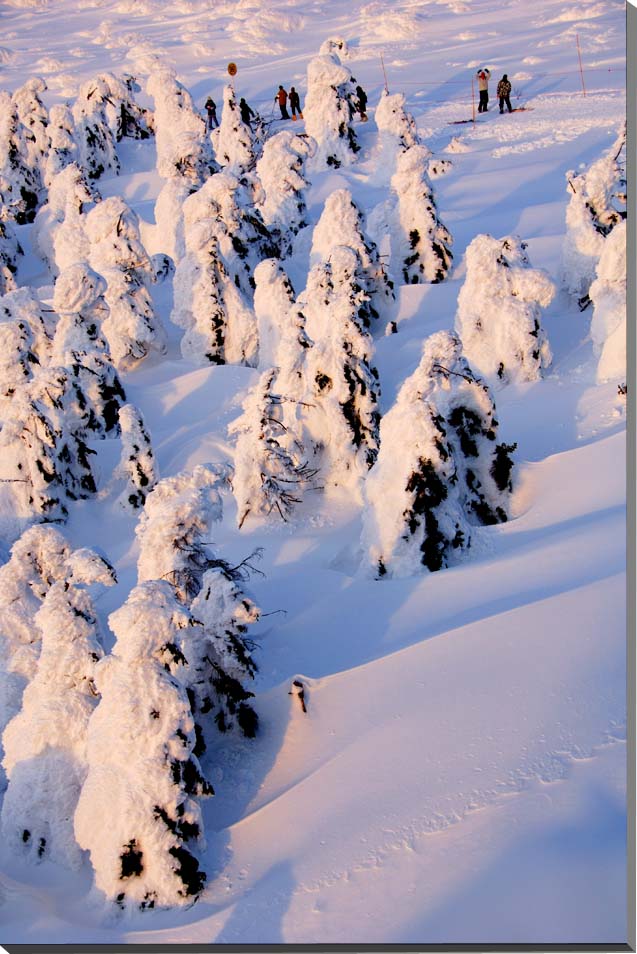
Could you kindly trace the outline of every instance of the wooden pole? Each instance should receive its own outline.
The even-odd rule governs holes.
[[[386,71],[384,62],[383,53],[380,53],[381,62],[384,78],[384,85],[385,93],[387,94],[389,93],[388,86]]]
[[[472,122],[475,123],[475,99],[474,78],[472,73],[471,83],[472,101]]]
[[[584,76],[581,54],[579,39],[579,35],[576,33],[576,40],[578,55],[582,86],[583,95],[586,96],[586,92]]]

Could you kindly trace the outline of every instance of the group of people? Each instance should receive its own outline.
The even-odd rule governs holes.
[[[273,100],[279,105],[282,120],[291,120],[303,119],[303,113],[301,109],[300,96],[293,85],[288,93],[283,86],[279,84],[279,88]],[[367,121],[367,95],[359,84],[356,88],[357,99],[355,106],[362,121]],[[240,98],[239,106],[242,122],[252,130],[252,120],[256,118],[255,113],[244,98]],[[207,115],[207,129],[211,130],[219,125],[216,112],[216,105],[210,95],[205,104]],[[288,103],[292,116],[288,111]]]
[[[476,75],[478,83],[479,99],[478,112],[484,112],[488,111],[488,84],[491,73],[486,67],[478,70]],[[502,115],[505,104],[509,113],[513,111],[510,100],[510,96],[512,87],[507,75],[508,74],[504,74],[498,83],[496,92],[499,102],[499,111]]]

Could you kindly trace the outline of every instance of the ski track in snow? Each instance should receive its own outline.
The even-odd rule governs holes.
[[[49,864],[36,868],[3,856],[0,877],[0,942],[15,942],[288,942],[452,941],[462,935],[457,906],[467,890],[466,938],[509,941],[512,918],[525,942],[544,920],[548,941],[573,940],[579,917],[590,928],[586,940],[622,939],[622,855],[585,842],[560,840],[550,879],[578,884],[577,906],[556,913],[545,896],[534,916],[528,890],[512,888],[511,911],[503,918],[498,901],[513,853],[525,837],[552,846],[552,826],[563,832],[594,805],[621,819],[624,788],[624,410],[611,387],[596,387],[588,330],[591,318],[560,297],[547,311],[545,326],[555,354],[551,375],[537,385],[495,392],[502,439],[518,442],[513,520],[480,533],[468,561],[441,573],[379,583],[363,578],[358,568],[360,515],[343,499],[309,501],[290,526],[235,532],[233,499],[224,497],[226,513],[215,540],[231,560],[264,545],[266,579],[251,581],[257,601],[266,611],[287,610],[260,624],[256,693],[263,734],[257,743],[223,741],[209,755],[217,796],[205,807],[211,880],[201,901],[192,910],[114,917],[90,891],[89,869],[68,877]],[[211,89],[222,89],[227,60],[237,60],[242,93],[268,117],[278,82],[304,84],[306,63],[328,36],[343,35],[351,45],[347,64],[376,102],[384,82],[378,54],[383,51],[392,91],[404,91],[425,142],[455,165],[434,183],[439,212],[454,234],[454,270],[445,284],[400,289],[399,334],[376,342],[386,405],[419,361],[422,338],[453,323],[466,246],[480,230],[499,236],[518,230],[529,245],[533,264],[557,276],[566,200],[564,172],[596,159],[612,142],[623,116],[623,4],[615,0],[574,4],[511,2],[502,33],[502,7],[492,1],[357,3],[345,9],[326,0],[253,3],[178,1],[169,8],[158,0],[10,0],[0,54],[0,88],[13,89],[35,72],[49,84],[47,104],[76,96],[78,84],[103,69],[146,72],[160,55],[173,65],[200,107]],[[149,424],[162,477],[233,454],[225,430],[257,372],[239,367],[192,369],[179,358],[178,335],[171,327],[169,358],[151,359],[123,383]],[[317,175],[308,196],[313,224],[330,192],[344,186],[381,224],[391,171],[381,164],[372,109],[367,127],[357,126],[363,150],[352,168]],[[76,545],[99,544],[118,564],[120,584],[98,599],[103,617],[122,604],[135,579],[134,519],[117,513],[107,529],[103,513],[82,502],[71,513],[67,533]],[[126,144],[122,176],[99,182],[104,196],[122,194],[141,213],[143,238],[150,252],[162,249],[151,215],[160,187],[151,144]],[[492,64],[490,111],[470,124],[471,110],[470,74],[486,60]],[[515,98],[528,112],[499,116],[494,84],[509,69]],[[581,97],[575,45],[577,31],[589,66],[587,97]],[[287,690],[298,675],[309,687],[307,717]],[[115,450],[96,443],[98,470],[108,480]],[[42,286],[51,282],[42,265],[30,260],[24,274]],[[307,274],[301,255],[290,270],[296,286]],[[545,870],[527,847],[528,871],[542,877]],[[616,886],[616,898],[604,894],[604,882]],[[577,882],[580,862],[591,884]]]

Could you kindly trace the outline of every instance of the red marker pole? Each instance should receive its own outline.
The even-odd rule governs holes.
[[[471,84],[472,102],[472,122],[475,123],[475,97],[474,82],[474,78],[472,74]]]

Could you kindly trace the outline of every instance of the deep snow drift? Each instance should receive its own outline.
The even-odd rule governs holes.
[[[0,610],[0,801],[0,943],[625,942],[625,227],[622,223],[625,8],[618,0],[497,4],[496,0],[228,3],[145,0],[12,0],[4,5],[0,61]],[[472,78],[482,65],[492,72],[490,111],[472,119]],[[304,120],[281,122],[274,98],[279,83],[299,90]],[[494,85],[507,72],[515,113],[498,115]],[[249,129],[239,117],[242,96],[265,121]],[[206,135],[204,102],[214,98],[221,127]],[[367,122],[354,107],[358,83],[368,92]],[[577,63],[578,40],[587,72],[584,98]]]

